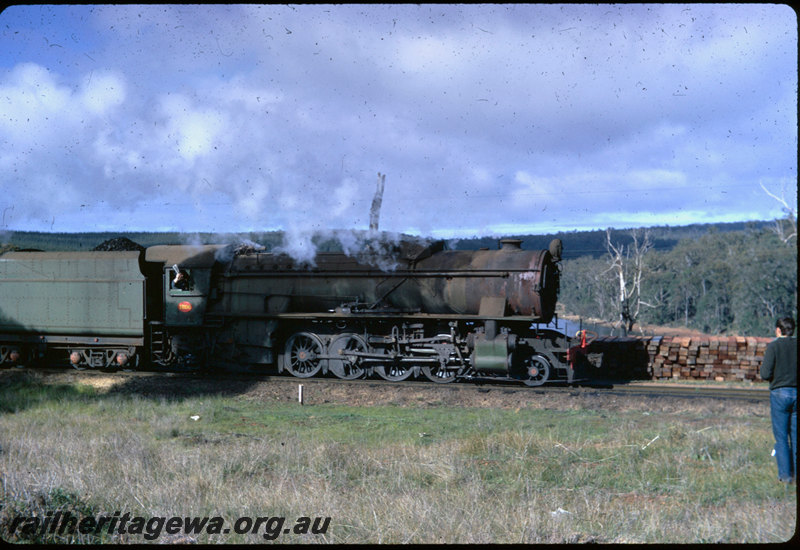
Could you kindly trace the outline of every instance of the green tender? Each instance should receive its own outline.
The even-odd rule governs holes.
[[[145,279],[141,272],[138,252],[11,252],[0,255],[0,332],[22,333],[114,336],[141,336],[144,331],[144,297]]]

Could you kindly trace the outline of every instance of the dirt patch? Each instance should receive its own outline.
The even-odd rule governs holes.
[[[26,371],[5,371],[0,378],[0,384],[18,376],[25,376],[46,384],[87,384],[110,394],[138,395],[149,398],[179,399],[207,395],[225,396],[268,403],[298,403],[298,385],[303,384],[304,406],[330,404],[361,407],[389,405],[420,408],[443,407],[492,408],[500,409],[594,410],[600,413],[616,411],[639,411],[645,415],[689,410],[709,415],[739,413],[762,415],[768,414],[768,403],[737,402],[720,399],[695,399],[688,397],[660,396],[624,396],[590,388],[556,386],[540,388],[528,388],[520,386],[483,386],[473,383],[438,384],[423,382],[406,384],[381,381],[360,381],[342,382],[330,379],[300,379],[280,376],[258,377],[238,375],[183,375],[156,373],[130,375],[126,373],[110,374],[84,371],[44,372]]]
[[[124,383],[124,379],[110,375],[104,376],[97,376],[80,380],[81,383],[92,386],[94,388],[101,391],[109,391],[114,387],[123,383]]]

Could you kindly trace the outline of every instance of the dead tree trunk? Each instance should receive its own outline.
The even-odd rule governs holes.
[[[637,320],[642,302],[641,295],[641,285],[644,267],[644,257],[646,253],[652,246],[649,237],[649,233],[645,230],[641,244],[639,240],[639,231],[635,229],[630,232],[634,242],[626,248],[625,245],[614,245],[611,240],[610,229],[607,229],[607,239],[606,246],[611,264],[607,272],[612,270],[616,273],[619,284],[619,291],[617,299],[619,306],[619,319],[617,324],[621,327],[625,335],[632,331]]]
[[[382,195],[383,197],[385,179],[386,175],[379,172],[376,192],[373,199],[370,211],[370,227],[369,225],[370,232],[378,232],[380,210],[382,202]]]
[[[797,228],[796,209],[794,206],[790,206],[785,197],[786,191],[785,184],[780,197],[772,193],[760,182],[761,187],[767,195],[776,200],[782,205],[782,210],[786,215],[786,219],[775,219],[773,230],[780,239],[787,245],[792,238],[797,239]]]

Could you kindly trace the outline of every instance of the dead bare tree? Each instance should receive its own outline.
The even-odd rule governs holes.
[[[776,200],[782,205],[782,210],[786,215],[786,219],[776,219],[773,230],[782,241],[787,245],[792,238],[797,238],[797,229],[796,208],[789,205],[785,198],[786,190],[786,184],[784,183],[780,197],[774,194],[767,189],[762,182],[758,182],[767,195]]]
[[[384,190],[385,179],[386,175],[379,172],[378,175],[378,180],[376,192],[373,199],[370,211],[370,232],[378,232],[380,210],[382,202],[382,198]]]
[[[630,233],[634,241],[628,246],[619,244],[615,245],[611,239],[610,229],[606,229],[607,238],[606,247],[610,261],[610,266],[604,273],[611,271],[616,273],[619,285],[618,301],[619,305],[619,319],[615,326],[621,326],[625,334],[629,333],[633,328],[638,318],[641,306],[643,302],[641,296],[641,286],[644,269],[644,258],[647,252],[653,246],[646,228],[640,236],[640,229],[633,229]]]

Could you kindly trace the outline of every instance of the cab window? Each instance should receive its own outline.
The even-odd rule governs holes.
[[[194,282],[192,278],[191,270],[187,269],[173,269],[168,270],[169,284],[169,288],[171,292],[191,291],[194,289]]]

